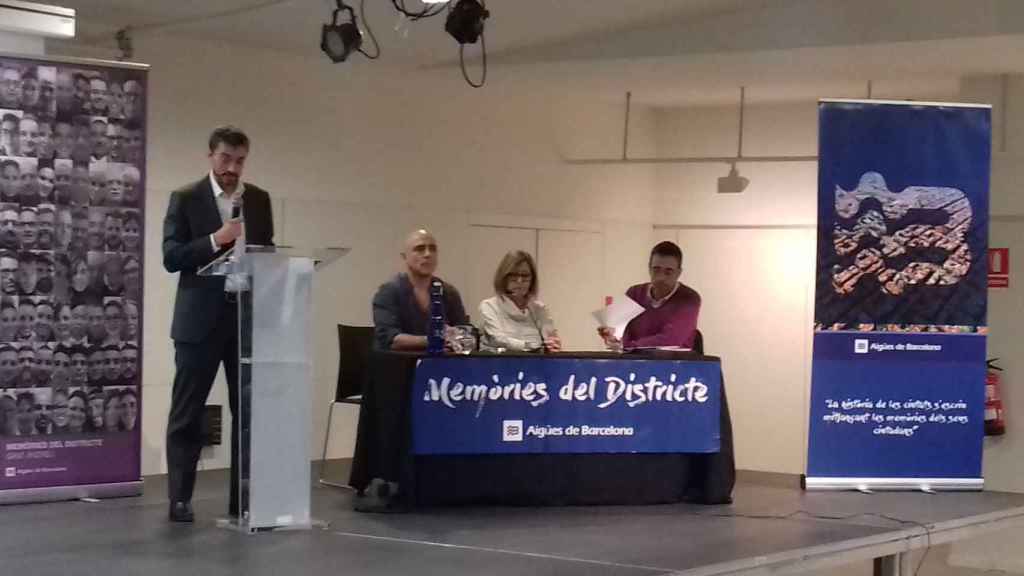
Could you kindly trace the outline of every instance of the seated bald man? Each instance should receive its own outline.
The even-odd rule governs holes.
[[[409,351],[427,350],[427,335],[429,331],[430,285],[438,264],[438,247],[435,237],[427,230],[418,230],[407,236],[401,256],[407,270],[397,275],[390,281],[380,286],[373,300],[373,311],[376,348],[382,350]],[[449,326],[469,322],[459,293],[454,286],[444,281],[444,299],[446,319]]]

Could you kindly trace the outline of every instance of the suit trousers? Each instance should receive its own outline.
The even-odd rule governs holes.
[[[220,365],[224,366],[229,395],[229,406],[234,420],[237,413],[238,397],[238,319],[237,304],[230,303],[225,299],[223,311],[216,325],[207,337],[199,343],[175,342],[175,362],[176,366],[167,431],[168,496],[171,502],[191,502],[196,479],[196,470],[202,447],[202,426],[206,402]],[[234,430],[231,435],[231,469],[229,514],[238,515],[238,456],[239,436]]]

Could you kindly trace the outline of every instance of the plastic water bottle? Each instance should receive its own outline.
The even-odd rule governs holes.
[[[435,279],[431,281],[430,292],[430,313],[428,339],[428,354],[434,355],[438,355],[443,353],[445,349],[445,326],[446,322],[444,300],[444,287],[442,281]]]

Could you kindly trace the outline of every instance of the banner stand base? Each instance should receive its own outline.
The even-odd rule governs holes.
[[[927,493],[939,491],[980,491],[984,489],[984,478],[850,478],[828,477],[813,477],[801,476],[801,487],[806,491],[859,491],[863,492],[876,491],[919,491]]]
[[[139,496],[143,491],[143,484],[142,480],[128,482],[84,485],[33,488],[4,490],[0,491],[0,505],[65,501],[86,498],[104,499],[120,497]]]

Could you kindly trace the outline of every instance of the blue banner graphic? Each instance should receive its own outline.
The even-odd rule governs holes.
[[[412,399],[413,447],[416,454],[577,453],[718,453],[720,440],[721,372],[718,362],[665,360],[616,360],[545,357],[447,358],[422,359],[417,368]]]
[[[840,101],[823,101],[819,107],[820,133],[818,255],[807,477],[811,478],[878,479],[981,479],[987,298],[986,269],[990,148],[990,111],[988,107]]]

